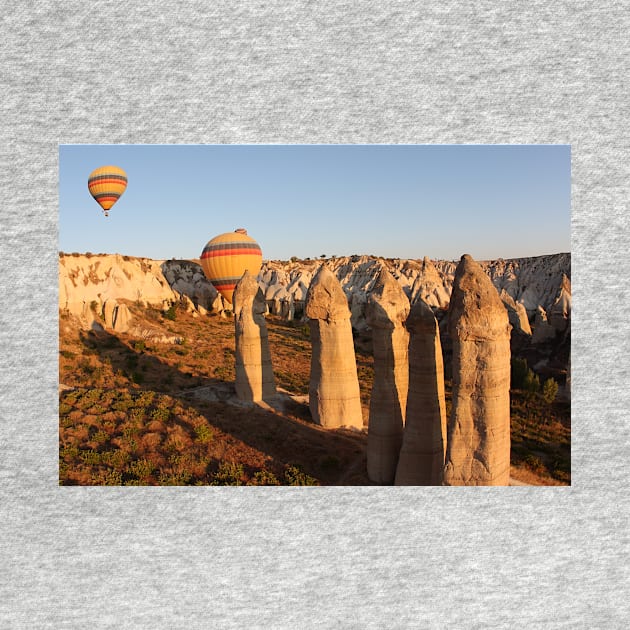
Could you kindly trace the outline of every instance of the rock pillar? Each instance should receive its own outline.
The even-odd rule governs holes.
[[[420,299],[412,306],[406,325],[410,333],[409,358],[409,389],[406,412],[406,422],[395,481],[396,485],[441,485],[445,458],[446,438],[446,415],[443,360],[438,323],[432,310],[424,300]]]
[[[494,285],[476,262],[469,255],[463,255],[456,270],[449,310],[449,332],[453,342],[453,404],[448,426],[447,448],[444,481],[444,485],[508,485],[510,473],[510,330],[507,312]]]
[[[328,428],[347,426],[362,429],[363,422],[354,348],[347,300],[339,282],[331,271],[322,266],[310,285],[306,298],[305,314],[309,319],[312,347],[311,369],[309,395],[309,405],[314,422]]]
[[[252,275],[246,272],[237,285],[233,295],[236,347],[236,392],[239,399],[250,402],[258,401],[276,394],[275,382],[268,343],[268,334],[264,317],[266,306],[265,300],[256,280]]]
[[[365,313],[367,324],[372,328],[374,363],[374,379],[370,402],[367,448],[367,470],[369,479],[377,483],[390,484],[394,481],[402,438],[408,387],[408,349],[409,335],[403,324],[409,313],[409,302],[401,286],[383,266],[368,299]]]
[[[110,298],[105,301],[102,311],[105,324],[105,328],[112,329],[114,326],[115,313],[117,305],[116,300]]]
[[[131,313],[128,308],[126,304],[122,303],[117,306],[114,319],[113,326],[114,330],[120,332],[126,332],[129,330],[132,317]]]

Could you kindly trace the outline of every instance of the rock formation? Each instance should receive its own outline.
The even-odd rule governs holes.
[[[563,274],[562,283],[558,292],[558,296],[549,310],[549,322],[554,328],[560,332],[565,332],[569,323],[571,311],[571,284],[567,276]]]
[[[526,335],[531,336],[532,333],[525,307],[519,302],[515,302],[511,295],[503,288],[500,293],[500,297],[506,307],[508,314],[508,319],[514,330],[522,333]]]
[[[375,282],[383,264],[401,286],[412,304],[418,299],[422,299],[433,308],[446,309],[449,303],[456,263],[449,261],[430,260],[427,256],[422,261],[397,259],[379,259],[369,256],[359,256],[355,255],[330,259],[326,263],[330,271],[338,278],[351,307],[353,328],[358,331],[364,330],[366,299]],[[564,277],[570,278],[570,253],[503,260],[483,261],[478,263],[500,293],[504,289],[517,305],[518,315],[525,332],[526,327],[521,310],[525,309],[527,316],[533,316],[539,304],[549,311],[556,300]],[[264,261],[259,278],[264,293],[267,288],[274,286],[274,292],[280,301],[289,300],[288,296],[277,292],[281,285],[294,300],[296,317],[301,315],[307,289],[320,263],[312,260],[290,262]]]
[[[406,405],[409,374],[408,367],[408,348],[409,336],[404,324],[409,312],[409,302],[401,287],[387,270],[383,267],[368,298],[366,310],[366,320],[372,331],[374,362],[374,378],[370,402],[369,423],[367,445],[367,469],[370,480],[383,484],[389,484],[394,481],[402,437]]]
[[[350,313],[346,297],[337,279],[331,271],[322,266],[312,282],[306,297],[305,313],[309,320],[311,334],[312,350],[309,401],[312,417],[316,423],[328,428],[347,426],[362,429],[363,423],[360,396],[350,318]]]
[[[130,329],[132,317],[131,313],[128,308],[126,304],[120,303],[117,307],[113,324],[113,329],[118,332],[126,332]]]
[[[508,485],[510,472],[510,327],[506,310],[496,289],[478,264],[469,255],[463,255],[456,270],[449,312],[449,331],[453,344],[453,404],[448,426],[446,460],[444,474],[444,485]]]
[[[234,290],[233,298],[236,344],[236,392],[239,399],[249,402],[256,402],[272,396],[276,394],[275,383],[268,343],[268,335],[264,315],[266,308],[265,300],[256,279],[246,271]]]
[[[434,306],[440,308],[447,308],[449,303],[450,298],[449,293],[444,286],[443,280],[436,268],[427,256],[423,260],[420,272],[416,278],[411,289],[411,294],[414,301],[421,299],[430,306]]]
[[[546,312],[542,306],[538,306],[534,322],[534,331],[532,337],[532,344],[535,345],[545,344],[555,339],[556,335],[556,330],[548,321]]]
[[[446,438],[446,416],[443,361],[438,324],[432,309],[420,298],[411,309],[406,325],[410,333],[409,356],[409,389],[406,412],[406,421],[395,481],[396,485],[441,485],[445,458]]]
[[[210,312],[226,316],[225,309],[231,312],[231,308],[206,278],[200,265],[192,260],[171,260],[161,261],[117,255],[62,254],[59,260],[59,308],[80,317],[83,328],[100,319],[90,306],[95,300],[100,307],[109,298],[129,300],[134,303],[154,306],[166,301],[170,305],[187,295],[200,315]],[[365,312],[367,296],[384,264],[402,288],[412,304],[421,297],[432,307],[447,309],[456,264],[448,261],[390,259],[386,260],[356,255],[331,259],[326,263],[338,279],[351,306],[353,328],[362,332],[365,328]],[[480,262],[480,265],[499,291],[504,290],[533,317],[539,304],[550,314],[549,322],[560,330],[566,328],[570,313],[570,253],[537,257]],[[308,288],[321,263],[314,260],[285,262],[265,261],[258,278],[270,310],[282,317],[302,317]]]
[[[115,299],[109,298],[111,299],[106,300],[103,306],[102,311],[106,330],[107,329],[112,329],[114,326],[115,312],[118,305]]]

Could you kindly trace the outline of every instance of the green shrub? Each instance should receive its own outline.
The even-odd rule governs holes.
[[[177,309],[178,305],[176,302],[175,304],[171,305],[169,309],[164,313],[164,317],[169,320],[174,321],[176,320]]]
[[[87,465],[97,465],[101,463],[101,455],[96,451],[90,449],[90,450],[81,451],[79,455],[80,459]]]
[[[525,380],[529,371],[526,359],[514,357],[511,363],[511,384],[514,389],[524,389],[525,384]]]
[[[238,464],[231,462],[222,462],[214,475],[210,485],[231,486],[238,486],[242,485],[242,479],[244,472],[242,464]]]
[[[99,430],[91,437],[92,440],[98,444],[102,444],[108,441],[109,440],[109,436],[105,431]]]
[[[202,444],[208,443],[214,438],[214,434],[212,430],[207,424],[202,424],[196,427],[195,426],[196,441]]]
[[[101,461],[105,464],[111,466],[113,469],[121,471],[125,468],[129,460],[129,453],[121,450],[116,450],[112,451],[106,451],[101,454]]]
[[[59,405],[59,415],[62,416],[67,414],[72,410],[72,406],[68,404],[61,402]]]
[[[186,471],[182,471],[182,472],[170,474],[166,473],[161,473],[158,481],[161,485],[174,486],[184,486],[190,484],[192,477],[191,473]]]
[[[511,387],[526,392],[528,398],[539,392],[541,387],[539,377],[529,368],[525,359],[516,357],[512,359],[511,368]]]
[[[150,415],[152,419],[157,421],[166,422],[170,419],[171,413],[170,409],[161,405],[152,411]]]
[[[539,392],[541,388],[540,381],[539,377],[532,370],[528,370],[523,389],[531,395],[533,395]]]
[[[153,471],[154,467],[148,460],[144,459],[139,459],[139,460],[132,462],[129,467],[129,471],[137,478],[141,480],[145,479],[150,476]]]
[[[544,382],[542,390],[542,396],[545,402],[549,404],[553,402],[557,396],[558,390],[558,384],[553,378],[549,378]]]
[[[296,465],[288,465],[284,471],[284,480],[286,485],[297,486],[309,486],[318,485],[317,480],[303,472],[300,466]]]
[[[255,473],[251,482],[249,485],[263,486],[276,485],[280,485],[280,483],[275,475],[271,472],[264,469]]]
[[[101,473],[92,477],[93,482],[104,485],[113,486],[123,486],[122,475],[120,472],[111,470]]]
[[[542,460],[538,457],[532,454],[527,454],[524,458],[524,463],[534,472],[538,474],[542,474],[546,472],[546,467]]]

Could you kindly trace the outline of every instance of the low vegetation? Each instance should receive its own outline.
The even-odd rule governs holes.
[[[290,394],[282,408],[228,404],[222,400],[234,394],[235,362],[233,322],[219,317],[194,318],[181,309],[173,311],[173,317],[129,303],[129,308],[138,320],[183,339],[181,344],[164,344],[123,334],[103,331],[80,332],[64,317],[60,334],[59,469],[60,485],[370,485],[366,472],[366,433],[344,430],[324,430],[312,423],[307,401],[310,367],[309,326],[268,317],[267,323],[277,386]],[[556,401],[557,383],[545,384],[534,391],[526,371],[512,393],[512,476],[528,484],[570,484],[570,410],[568,404]],[[367,426],[373,368],[370,340],[357,336],[355,340],[364,422]],[[447,409],[450,409],[450,381],[447,385]]]

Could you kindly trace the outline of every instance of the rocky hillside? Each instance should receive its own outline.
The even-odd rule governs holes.
[[[104,320],[116,330],[126,325],[125,301],[167,309],[176,302],[183,303],[187,310],[203,315],[212,312],[223,314],[230,308],[206,279],[197,261],[177,260],[161,261],[117,255],[60,254],[59,307],[78,317],[85,328]],[[570,254],[564,253],[537,257],[488,261],[480,263],[500,293],[514,328],[525,335],[534,335],[533,341],[543,341],[568,328],[571,310]],[[330,259],[325,262],[339,279],[348,299],[352,314],[352,325],[358,331],[366,329],[365,310],[368,295],[383,265],[393,274],[412,303],[421,297],[440,314],[448,307],[456,262],[423,260],[379,259],[368,256],[354,256]],[[287,319],[302,317],[306,293],[313,277],[323,261],[318,259],[292,262],[268,261],[264,263],[258,278],[270,311]]]

